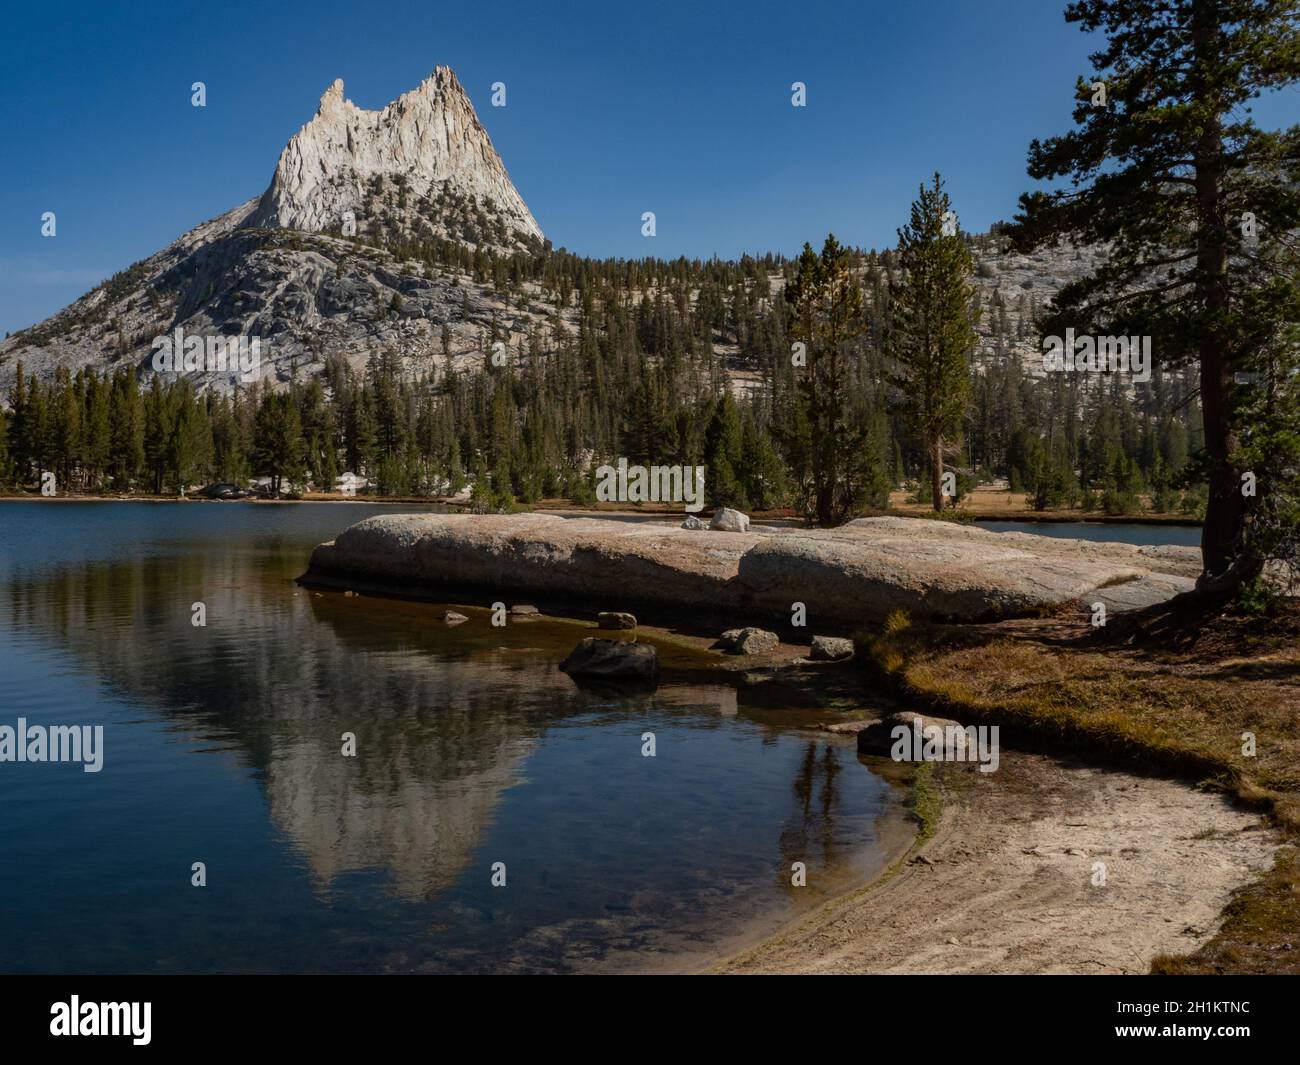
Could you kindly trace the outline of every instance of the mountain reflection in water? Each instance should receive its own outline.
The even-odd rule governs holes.
[[[492,629],[486,610],[459,607],[471,620],[453,628],[436,620],[441,606],[314,592],[293,584],[313,545],[380,507],[324,505],[0,503],[0,673],[7,678],[4,720],[105,725],[105,770],[84,780],[70,766],[0,765],[0,971],[550,971],[638,968],[709,954],[740,935],[777,924],[812,902],[851,885],[879,862],[878,819],[898,816],[898,794],[860,762],[850,742],[799,728],[809,717],[770,686],[757,691],[734,683],[666,684],[654,692],[612,696],[580,689],[555,666],[588,628],[536,619]],[[793,861],[808,863],[809,888],[789,886]],[[208,887],[190,887],[191,863],[207,863]],[[489,882],[494,861],[507,865],[506,887]],[[656,733],[656,757],[640,753],[646,731]],[[342,756],[343,734],[355,734],[357,757]],[[198,602],[206,607],[205,627],[190,624]]]

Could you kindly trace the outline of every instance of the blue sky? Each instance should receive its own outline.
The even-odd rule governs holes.
[[[938,168],[944,175],[964,228],[977,231],[1015,212],[1029,140],[1067,129],[1074,81],[1095,44],[1062,18],[1063,0],[867,0],[834,4],[786,1],[520,4],[510,0],[387,2],[65,3],[35,1],[9,9],[0,48],[0,142],[7,148],[0,172],[0,330],[13,331],[46,317],[112,273],[158,249],[191,227],[265,190],[285,142],[313,115],[321,92],[337,76],[358,106],[379,108],[444,64],[455,68],[525,200],[554,244],[593,256],[724,256],[771,250],[791,254],[833,230],[843,241],[873,247],[891,246],[918,184]],[[1293,91],[1256,109],[1263,125],[1300,122],[1300,93]],[[790,107],[790,84],[807,83],[808,107]],[[208,107],[190,106],[190,85],[206,82]],[[507,107],[489,106],[494,81],[507,83]],[[658,236],[642,238],[640,215],[656,212]],[[39,234],[44,211],[57,214],[57,237]]]

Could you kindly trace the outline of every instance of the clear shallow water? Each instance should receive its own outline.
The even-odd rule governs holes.
[[[994,531],[1032,533],[1045,536],[1116,542],[1140,546],[1169,545],[1200,547],[1201,530],[1198,526],[1074,522],[990,522],[976,522],[979,527]]]
[[[493,630],[483,610],[452,630],[435,621],[439,606],[316,593],[295,586],[311,547],[368,514],[399,509],[372,505],[0,503],[0,723],[104,725],[104,768],[87,774],[78,765],[0,763],[0,972],[539,971],[646,968],[707,955],[851,885],[881,861],[880,825],[896,818],[902,796],[860,762],[851,742],[801,729],[810,712],[791,709],[801,693],[723,684],[665,684],[652,694],[611,695],[580,690],[554,666],[585,631],[534,620]],[[792,861],[808,863],[809,888],[788,886]],[[357,734],[358,758],[340,756],[343,732]],[[207,863],[208,887],[189,886],[195,861]],[[506,862],[507,886],[491,887],[492,863]],[[206,604],[207,627],[191,625],[192,603]],[[657,757],[640,754],[645,731],[656,733]]]

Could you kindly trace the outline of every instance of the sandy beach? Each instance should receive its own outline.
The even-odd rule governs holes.
[[[912,973],[1146,973],[1155,954],[1191,952],[1213,935],[1232,892],[1268,869],[1279,842],[1263,817],[1233,807],[1222,795],[1167,780],[1061,762],[1043,755],[1004,751],[999,772],[983,776],[969,767],[945,766],[942,773],[943,811],[936,832],[887,875],[816,910],[755,947],[717,963],[712,972],[791,974]]]

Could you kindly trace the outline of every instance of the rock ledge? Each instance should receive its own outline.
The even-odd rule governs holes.
[[[376,516],[359,522],[314,550],[306,579],[348,577],[411,591],[455,587],[523,593],[605,605],[615,593],[621,604],[638,602],[736,615],[789,619],[793,603],[803,602],[812,624],[844,627],[882,619],[898,608],[914,616],[960,620],[1028,614],[1075,600],[1118,599],[1118,588],[1143,589],[1117,605],[1131,609],[1191,587],[1198,568],[1198,552],[995,532],[932,520],[887,517],[859,519],[832,530],[753,528],[746,532],[713,532],[706,536],[665,524],[533,513],[512,515],[425,514]]]

